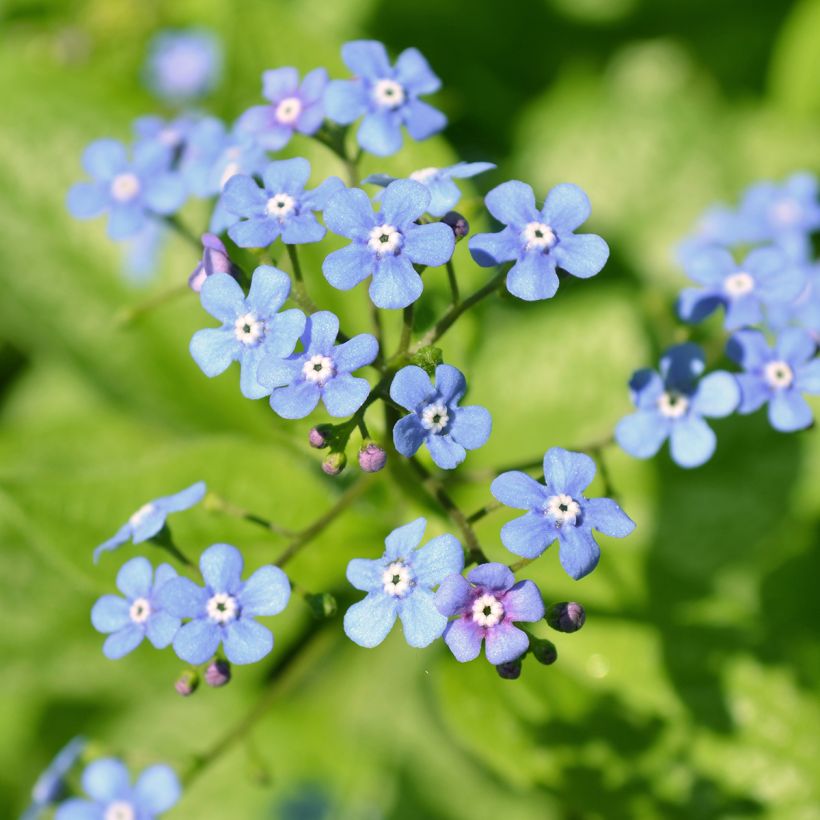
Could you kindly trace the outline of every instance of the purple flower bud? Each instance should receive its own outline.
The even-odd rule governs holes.
[[[239,269],[232,263],[222,242],[215,234],[206,233],[201,236],[203,247],[203,255],[198,265],[190,276],[188,281],[189,287],[196,292],[200,292],[201,288],[207,277],[217,273],[228,273],[237,280],[241,279]]]
[[[224,660],[217,660],[210,663],[205,672],[205,681],[209,686],[216,687],[222,687],[231,681],[231,668],[229,663]]]
[[[441,221],[451,227],[457,241],[465,237],[469,233],[470,227],[468,220],[461,214],[455,211],[449,211],[443,216]]]
[[[199,674],[194,670],[189,669],[182,672],[175,684],[175,688],[178,694],[184,697],[192,695],[196,690],[199,684]]]
[[[582,605],[576,602],[560,602],[550,606],[546,618],[549,626],[558,631],[566,633],[572,633],[581,629],[585,622],[585,611]]]
[[[387,457],[386,451],[379,445],[374,442],[369,442],[359,450],[358,457],[359,466],[365,472],[372,473],[380,471],[385,465]]]
[[[329,428],[328,425],[320,425],[315,427],[314,427],[309,431],[308,440],[311,447],[318,449],[322,449],[329,446],[328,437]]]
[[[531,638],[530,645],[530,650],[534,658],[540,663],[546,665],[552,665],[557,659],[557,650],[555,646],[550,640]]]
[[[502,679],[514,680],[520,677],[522,669],[522,663],[520,658],[496,666],[496,671]]]
[[[327,475],[334,476],[339,475],[345,468],[347,461],[346,454],[343,452],[333,452],[326,458],[322,464],[322,469]]]

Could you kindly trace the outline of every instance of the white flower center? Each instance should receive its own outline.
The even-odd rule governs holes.
[[[405,91],[401,84],[391,79],[381,79],[374,85],[372,93],[373,100],[380,106],[388,108],[396,108],[400,106],[405,102],[406,96]]]
[[[474,622],[482,627],[494,627],[502,620],[504,613],[504,609],[501,603],[495,596],[485,593],[477,598],[474,602],[472,608],[472,617]]]
[[[382,580],[384,592],[393,597],[401,597],[408,591],[413,584],[413,576],[409,568],[401,560],[390,564],[382,573]]]
[[[657,408],[664,417],[676,419],[682,417],[687,411],[689,404],[688,398],[682,394],[674,391],[666,391],[657,399]]]
[[[783,361],[773,361],[766,364],[764,371],[764,377],[766,381],[772,388],[779,389],[784,389],[790,387],[794,379],[794,374],[792,369],[789,364]]]
[[[146,503],[129,518],[129,522],[133,528],[140,525],[148,516],[154,512],[156,508],[153,503]]]
[[[770,212],[772,220],[781,225],[787,226],[792,225],[798,222],[801,215],[801,208],[794,200],[788,199],[784,199],[773,205]]]
[[[139,178],[134,174],[130,172],[124,172],[115,176],[111,182],[110,187],[111,196],[118,202],[127,202],[133,200],[139,193],[141,189],[141,184]]]
[[[234,620],[237,613],[238,605],[235,597],[227,593],[215,593],[208,601],[206,605],[206,610],[209,618],[216,623],[223,624]]]
[[[295,122],[298,118],[302,111],[302,101],[297,97],[290,97],[282,100],[278,103],[275,113],[276,119],[281,123],[289,125]]]
[[[150,602],[145,598],[141,597],[135,599],[132,603],[129,612],[129,616],[132,622],[139,624],[146,622],[152,613]]]
[[[294,211],[297,203],[293,197],[285,193],[276,193],[268,199],[265,210],[270,217],[275,218],[282,221]]]
[[[265,324],[252,311],[238,317],[235,322],[234,329],[235,337],[242,343],[248,346],[254,345],[263,337],[265,329]]]
[[[739,271],[728,276],[724,281],[723,286],[726,293],[731,297],[736,298],[749,293],[753,290],[755,285],[753,277],[748,273],[743,271]]]
[[[393,226],[388,224],[385,224],[374,227],[369,233],[368,246],[372,250],[380,255],[394,254],[398,252],[402,246],[403,242],[403,235]]]
[[[104,816],[104,820],[135,820],[136,814],[133,805],[126,801],[116,801],[109,804],[106,808]]]
[[[409,177],[409,178],[420,183],[425,184],[433,179],[438,173],[440,169],[435,167],[428,167],[412,172]]]
[[[525,245],[526,250],[537,250],[542,251],[551,249],[556,241],[556,237],[550,226],[539,222],[531,222],[527,224],[522,232],[521,237]]]
[[[575,525],[581,513],[580,505],[570,496],[566,494],[559,494],[549,498],[547,504],[547,512],[554,520],[556,524],[560,526],[566,524]]]
[[[449,417],[448,410],[445,404],[441,402],[436,402],[426,406],[422,411],[421,416],[421,422],[424,428],[437,433],[442,431],[447,425],[449,421]]]
[[[323,385],[331,378],[335,375],[335,368],[332,360],[330,357],[319,355],[314,355],[304,363],[302,371],[307,381]]]

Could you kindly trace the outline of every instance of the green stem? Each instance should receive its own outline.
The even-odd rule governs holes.
[[[287,244],[286,247],[290,261],[294,279],[293,285],[290,296],[293,301],[304,311],[311,314],[316,312],[318,308],[308,294],[304,281],[297,250],[294,245]]]
[[[412,303],[403,309],[403,321],[399,347],[397,352],[393,358],[396,358],[406,354],[409,348],[412,336],[414,313],[414,305]]]
[[[459,289],[454,267],[451,259],[446,262],[446,269],[451,292],[452,304],[454,306],[459,304],[460,298]]]
[[[220,512],[233,517],[243,519],[278,535],[290,538],[295,537],[298,533],[293,530],[283,527],[263,517],[250,512],[230,502],[217,494],[209,492],[204,502],[205,508],[216,512]]]
[[[202,252],[202,243],[201,238],[194,233],[189,227],[182,222],[176,214],[163,217],[163,221],[179,235],[195,248],[200,256]]]
[[[185,566],[189,568],[196,569],[196,564],[187,557],[173,542],[170,530],[166,524],[156,535],[149,539],[151,543],[167,552],[178,561]]]
[[[490,513],[502,507],[501,502],[496,501],[488,504],[468,516],[466,520],[470,524],[477,522]]]
[[[157,308],[176,299],[189,292],[193,292],[186,283],[171,287],[148,298],[142,302],[132,307],[123,309],[117,317],[117,323],[121,325],[125,325],[150,312]]]

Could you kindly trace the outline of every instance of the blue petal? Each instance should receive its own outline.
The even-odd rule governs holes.
[[[555,234],[562,238],[582,225],[589,217],[591,209],[589,200],[585,192],[575,184],[563,183],[552,188],[546,197],[543,209],[540,214],[540,220],[549,225]]]
[[[559,537],[559,556],[560,562],[565,571],[573,578],[579,580],[594,570],[599,560],[600,554],[600,549],[591,532],[585,528],[569,526],[561,529]]]
[[[776,391],[770,402],[768,412],[770,422],[774,428],[782,432],[790,432],[807,428],[812,424],[813,418],[811,409],[802,395],[794,389]]]
[[[164,649],[171,644],[181,625],[181,619],[171,615],[165,611],[160,611],[152,613],[145,625],[146,636],[153,646],[158,649]]]
[[[677,303],[677,311],[680,318],[684,321],[690,323],[698,323],[713,313],[720,305],[725,304],[726,299],[710,291],[697,288],[685,288],[679,295]]]
[[[615,438],[620,447],[626,452],[636,458],[644,459],[650,458],[656,454],[669,434],[671,425],[669,421],[663,418],[656,410],[640,410],[621,419],[615,427]]]
[[[545,454],[543,462],[544,473],[549,490],[558,493],[565,493],[574,497],[582,494],[592,481],[595,475],[596,469],[595,461],[589,456],[584,453],[572,452],[559,447],[553,447]]]
[[[500,222],[521,229],[529,222],[539,220],[540,216],[535,205],[535,198],[532,187],[520,181],[513,180],[504,183],[491,190],[485,198],[485,204],[492,215]]]
[[[213,545],[202,553],[199,564],[203,579],[211,590],[224,593],[237,594],[240,588],[242,571],[244,562],[240,551],[231,545],[222,543]]]
[[[236,174],[228,180],[222,191],[221,201],[225,208],[232,213],[245,218],[264,215],[267,196],[252,177],[241,174]]]
[[[382,208],[380,214],[383,221],[399,228],[403,229],[411,224],[425,212],[430,200],[430,194],[426,187],[420,183],[409,179],[399,179],[387,186],[382,197]],[[453,231],[448,228],[451,235]]]
[[[131,623],[121,629],[108,636],[103,645],[103,652],[106,657],[112,660],[116,660],[121,658],[131,652],[142,642],[145,633],[144,627]]]
[[[377,307],[388,309],[397,309],[404,308],[418,299],[423,290],[423,282],[410,261],[404,254],[395,256],[389,255],[384,257],[379,260],[373,275],[369,289],[370,298]]]
[[[731,253],[724,248],[708,248],[690,257],[685,260],[685,272],[690,279],[703,285],[714,288],[721,288],[726,277],[737,270],[737,266]]]
[[[110,211],[107,229],[108,236],[113,240],[117,241],[131,237],[138,233],[144,226],[146,218],[144,208],[137,202],[126,204],[113,204]]]
[[[126,169],[127,165],[127,156],[125,147],[121,142],[111,139],[100,139],[89,144],[83,152],[82,165],[89,175],[96,179],[103,181],[109,181],[117,174]]]
[[[104,542],[96,547],[93,554],[94,563],[97,563],[101,554],[107,551],[111,551],[130,540],[132,531],[130,522],[126,522],[117,532],[114,536]]]
[[[442,469],[453,469],[463,462],[466,456],[466,451],[464,447],[453,440],[449,434],[435,434],[427,437],[427,446],[434,462]]]
[[[245,221],[239,221],[228,228],[229,237],[240,247],[249,248],[264,248],[273,243],[279,237],[281,230],[280,224],[275,220],[262,215]]]
[[[176,212],[184,203],[187,194],[185,186],[178,174],[167,173],[150,178],[146,183],[144,193],[144,199],[147,206],[157,214],[166,215]]]
[[[164,509],[167,513],[183,511],[189,509],[197,504],[204,498],[206,491],[206,485],[204,481],[199,481],[175,494],[158,499],[153,503]]]
[[[401,621],[405,638],[409,645],[416,648],[424,648],[441,636],[447,625],[447,618],[439,613],[435,606],[432,593],[425,589],[417,587],[414,591],[398,603],[398,614]]]
[[[348,290],[354,287],[373,273],[376,266],[376,261],[372,252],[364,245],[355,243],[348,246],[332,252],[327,256],[322,264],[323,273],[326,279],[333,287],[343,290]]]
[[[500,536],[502,544],[511,552],[526,558],[534,558],[541,554],[557,537],[555,529],[551,522],[540,512],[529,511],[524,515],[516,518],[506,523],[501,529]]]
[[[291,585],[285,573],[278,567],[271,565],[266,565],[255,571],[244,585],[239,595],[243,615],[260,616],[276,615],[286,608],[291,592]]]
[[[371,79],[378,79],[392,75],[390,64],[384,45],[380,41],[370,40],[358,40],[345,43],[342,47],[341,52],[344,63],[355,75]]]
[[[435,391],[427,374],[423,369],[415,365],[408,365],[397,372],[393,378],[390,387],[390,398],[408,410],[414,411],[435,396]]]
[[[441,81],[432,71],[425,57],[415,48],[407,48],[397,58],[395,66],[395,76],[400,83],[414,94],[428,94],[436,92],[441,87]]]
[[[299,91],[300,95],[304,100],[313,102],[321,99],[327,84],[328,77],[326,69],[320,67],[308,72],[303,79]]]
[[[272,356],[278,358],[284,358],[292,354],[297,343],[304,330],[306,323],[306,316],[299,309],[290,309],[278,313],[268,320],[266,336],[262,348],[259,348],[261,355],[260,360],[267,356]]]
[[[471,256],[476,263],[483,267],[491,267],[517,258],[521,249],[521,244],[518,232],[511,228],[506,228],[496,233],[487,233],[477,234],[471,237],[468,244]]]
[[[226,657],[232,663],[240,665],[255,663],[270,653],[273,647],[273,636],[270,630],[250,618],[244,617],[227,625],[223,646]]]
[[[277,102],[286,97],[296,95],[299,85],[299,74],[297,69],[293,67],[279,67],[281,68],[264,71],[262,76],[263,86],[263,96],[271,102]]]
[[[333,351],[333,344],[338,334],[339,328],[339,321],[337,316],[330,311],[323,310],[314,313],[308,317],[302,341],[307,355],[313,355],[317,354],[328,355]]]
[[[77,183],[69,190],[67,198],[67,207],[72,216],[79,219],[93,218],[104,212],[108,205],[109,201],[108,193],[104,186],[93,183]]]
[[[665,390],[663,381],[658,373],[648,368],[644,368],[634,372],[629,382],[630,393],[633,402],[640,410],[655,410],[659,399]]]
[[[371,201],[363,190],[356,188],[342,190],[330,197],[323,214],[325,223],[330,230],[339,235],[354,239],[367,240],[370,231],[376,224],[376,219]]]
[[[737,411],[742,414],[748,414],[757,410],[771,398],[772,394],[772,389],[761,376],[744,373],[740,373],[735,376],[739,386],[741,394],[741,401]]]
[[[177,776],[169,766],[160,764],[148,767],[142,772],[137,781],[134,790],[135,801],[141,810],[153,816],[167,811],[177,803],[181,796],[181,787]]]
[[[345,373],[354,371],[359,368],[372,363],[378,355],[379,346],[375,337],[369,334],[359,334],[337,347],[333,353],[333,359],[337,372]]]
[[[514,575],[510,568],[503,564],[496,562],[488,562],[477,566],[470,571],[467,576],[467,580],[473,584],[483,587],[493,591],[503,591],[509,589],[514,583]]]
[[[361,407],[370,392],[370,386],[366,379],[354,377],[343,373],[327,382],[322,393],[322,400],[329,414],[336,418],[343,418],[351,415]]]
[[[756,370],[763,367],[773,356],[764,336],[760,331],[752,330],[742,330],[733,334],[727,343],[726,350],[727,356],[748,371]]]
[[[205,610],[206,602],[209,596],[207,591],[186,577],[179,577],[168,580],[156,593],[156,598],[163,610],[176,617],[195,618],[201,615]]]
[[[377,156],[389,156],[399,151],[402,144],[402,137],[400,125],[400,116],[397,112],[388,110],[382,110],[375,112],[367,113],[360,124],[357,133],[357,140],[360,146],[366,151]]]
[[[103,596],[96,601],[91,610],[91,618],[92,624],[96,630],[102,633],[112,633],[122,628],[128,624],[130,619],[129,613],[130,607],[126,600],[118,596],[109,594]]]
[[[282,307],[290,292],[291,281],[288,275],[279,269],[268,265],[261,265],[254,270],[247,300],[247,306],[255,311],[261,316],[271,316]]]
[[[453,616],[462,611],[469,603],[472,592],[472,587],[466,579],[459,574],[453,574],[445,577],[435,595],[434,602],[436,607],[440,613],[446,616]]]
[[[441,217],[456,206],[461,196],[461,192],[453,181],[448,178],[435,178],[425,183],[430,193],[430,204],[428,205],[427,212],[435,216]]]
[[[102,808],[98,805],[89,801],[77,798],[72,798],[58,805],[53,820],[103,820],[104,817]],[[38,820],[41,815],[41,808],[38,808],[31,820]]]
[[[444,176],[456,178],[470,178],[497,167],[494,163],[484,162],[459,162],[443,171]]]
[[[689,342],[669,347],[662,356],[660,364],[660,371],[668,388],[682,390],[687,393],[692,387],[697,377],[701,375],[705,368],[705,355],[702,349],[696,344]]]
[[[165,511],[154,503],[150,511],[140,517],[137,523],[132,524],[132,540],[134,544],[141,543],[154,537],[164,527],[166,515]]]
[[[183,625],[176,634],[173,643],[173,648],[179,658],[191,664],[201,664],[211,659],[214,655],[219,645],[221,637],[220,629],[214,622],[204,619],[197,619]]]
[[[550,298],[555,295],[560,281],[555,271],[556,262],[552,254],[528,253],[509,270],[506,280],[506,286],[508,291],[515,296],[526,301],[536,301]]]
[[[798,370],[795,376],[795,386],[798,391],[814,394],[820,393],[820,358],[815,358],[812,362],[808,363]]]
[[[286,221],[282,235],[283,241],[287,244],[292,245],[314,243],[323,239],[326,233],[325,227],[321,225],[313,214],[308,211],[292,217]]]
[[[220,328],[208,328],[196,332],[191,340],[189,350],[191,355],[195,362],[208,377],[214,377],[224,372],[227,368],[239,355],[240,345],[232,331]]]
[[[85,768],[82,774],[82,783],[83,789],[92,799],[105,803],[126,796],[130,790],[130,776],[127,768],[120,760],[113,758],[102,758],[94,761]]]
[[[487,659],[491,664],[496,665],[510,662],[522,656],[529,647],[529,637],[526,633],[507,622],[503,622],[487,630],[485,651]]]
[[[596,498],[587,500],[584,505],[584,525],[593,528],[606,535],[613,537],[626,537],[635,529],[635,523],[620,507],[614,500],[607,498]]]
[[[554,249],[553,253],[558,266],[578,278],[588,278],[597,274],[604,266],[609,256],[609,249],[607,243],[599,236],[592,234],[563,236],[558,244]]]
[[[760,323],[763,317],[762,311],[758,295],[751,293],[737,298],[728,300],[725,319],[725,326],[727,330],[731,330]]]
[[[451,622],[447,625],[444,634],[444,640],[458,662],[466,662],[474,660],[480,654],[483,637],[483,631],[474,623],[465,617]]]
[[[364,648],[372,648],[382,643],[394,625],[397,615],[397,603],[395,598],[380,590],[368,594],[363,600],[353,605],[345,612],[343,625],[345,633],[353,641]]]
[[[329,119],[339,124],[346,125],[353,122],[367,110],[368,104],[367,92],[363,82],[357,81],[336,80],[329,83],[325,93],[324,103],[326,112]]]
[[[233,277],[226,273],[217,273],[208,277],[201,287],[200,298],[202,306],[210,315],[224,323],[232,323],[235,319],[244,309],[245,296],[242,289]]]
[[[436,222],[424,225],[408,227],[405,232],[405,241],[402,252],[407,255],[413,263],[434,267],[445,264],[452,256],[455,245],[455,237],[450,226],[440,222]]]
[[[302,207],[315,211],[323,211],[332,196],[338,192],[345,189],[344,182],[337,177],[329,177],[313,190],[305,193],[301,201]]]
[[[264,170],[262,175],[266,191],[272,194],[280,193],[297,194],[302,192],[310,177],[311,167],[308,160],[300,157],[275,161],[268,164]]]
[[[543,599],[539,590],[535,583],[529,579],[517,583],[505,593],[503,601],[505,616],[515,622],[535,622],[544,617],[545,611]]]
[[[348,563],[346,574],[347,579],[356,589],[367,592],[376,591],[381,591],[383,587],[382,575],[384,570],[384,565],[382,561],[369,559],[355,558]]]
[[[508,471],[496,477],[491,484],[490,491],[493,496],[504,505],[519,509],[540,509],[547,497],[546,487],[522,471]]]
[[[716,436],[709,426],[698,416],[693,415],[679,421],[672,425],[670,440],[670,453],[673,460],[682,467],[691,468],[699,466],[709,460],[716,448]]]
[[[741,396],[739,385],[735,377],[730,373],[723,371],[717,371],[709,374],[700,381],[696,392],[692,399],[692,407],[698,414],[709,417],[724,417],[729,415],[737,409]]]
[[[420,549],[414,552],[411,557],[412,567],[417,583],[423,587],[432,587],[439,584],[450,575],[460,573],[464,567],[464,554],[461,544],[452,534],[445,534],[432,539]]]
[[[484,445],[488,439],[492,428],[492,419],[488,410],[480,406],[459,407],[455,413],[455,419],[449,433],[455,441],[467,450],[477,449]]]
[[[447,126],[447,118],[442,112],[425,102],[416,99],[409,102],[402,111],[406,128],[411,137],[415,140],[424,140],[439,132]]]
[[[808,331],[798,328],[789,328],[781,333],[778,337],[774,347],[776,355],[781,359],[796,367],[812,358],[815,354],[817,347],[815,340]]]
[[[281,418],[292,419],[298,419],[305,418],[315,409],[321,396],[321,392],[317,384],[307,381],[298,381],[288,386],[274,389],[270,397],[270,406]]]
[[[179,576],[176,571],[170,564],[162,563],[155,569],[153,593],[155,593],[168,581]]]
[[[139,556],[131,559],[122,566],[118,572],[116,582],[118,589],[130,600],[142,597],[148,597],[151,592],[153,569],[149,559]]]
[[[409,458],[415,454],[424,442],[427,432],[415,414],[411,414],[402,418],[394,425],[393,432],[393,439],[396,450],[401,454]]]
[[[409,523],[393,530],[385,539],[386,551],[384,557],[392,561],[399,559],[406,560],[410,559],[423,537],[427,522],[425,518],[421,517]]]
[[[436,390],[446,404],[457,403],[463,396],[466,391],[466,381],[462,373],[458,369],[453,366],[445,364],[441,364],[436,366],[435,375],[435,382]]]

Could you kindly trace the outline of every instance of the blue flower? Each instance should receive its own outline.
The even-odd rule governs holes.
[[[109,211],[108,232],[110,238],[117,240],[124,239],[139,232],[149,218],[175,213],[187,197],[185,187],[179,175],[170,171],[173,152],[169,147],[157,142],[141,142],[134,147],[133,160],[129,162],[125,146],[117,140],[102,139],[89,144],[83,155],[83,166],[94,181],[77,183],[68,191],[67,206],[72,215],[79,219],[92,218]]]
[[[294,131],[308,135],[314,134],[320,127],[324,118],[323,99],[327,82],[327,71],[323,68],[318,68],[308,73],[300,84],[298,70],[289,66],[263,72],[263,95],[271,104],[252,107],[239,117],[237,128],[252,135],[261,146],[270,151],[278,151],[288,143]]]
[[[771,330],[779,331],[791,326],[799,327],[810,332],[816,340],[820,339],[820,263],[803,266],[806,284],[800,294],[792,302],[772,304],[768,306],[766,316],[766,323]]]
[[[401,620],[405,638],[410,646],[424,648],[442,635],[448,620],[436,610],[432,589],[448,576],[462,571],[464,564],[463,550],[457,539],[448,533],[434,538],[418,550],[426,527],[426,519],[420,518],[392,531],[385,540],[386,550],[381,559],[375,560],[357,558],[349,562],[346,577],[355,588],[368,593],[366,597],[348,609],[344,618],[344,631],[350,639],[361,646],[371,648],[381,643],[393,627],[397,617]]]
[[[70,771],[85,749],[87,742],[84,737],[75,737],[60,750],[48,766],[39,776],[32,790],[31,797],[31,802],[22,815],[21,820],[37,820],[46,809],[62,797],[65,789],[65,780]]]
[[[399,180],[390,184],[384,192],[381,211],[374,213],[371,201],[361,189],[349,189],[336,193],[328,202],[324,212],[325,223],[333,232],[354,240],[351,244],[329,254],[323,262],[323,273],[330,284],[339,289],[348,290],[372,275],[369,293],[374,304],[381,308],[404,308],[419,298],[423,289],[422,279],[412,265],[436,266],[445,264],[452,256],[455,243],[452,228],[442,223],[416,224],[416,220],[428,209],[431,195],[423,185],[409,180]]]
[[[508,181],[491,190],[485,198],[485,204],[492,215],[507,227],[498,233],[474,235],[469,242],[470,253],[478,265],[488,267],[515,260],[507,276],[506,285],[509,292],[526,301],[549,299],[556,293],[559,283],[556,266],[579,278],[588,278],[598,273],[607,261],[609,254],[608,244],[598,235],[572,233],[590,217],[590,203],[585,193],[573,184],[559,184],[550,191],[541,210],[537,211],[533,189],[521,181]]]
[[[155,499],[145,504],[130,517],[115,535],[95,548],[93,557],[95,564],[103,552],[113,550],[130,540],[135,544],[141,543],[154,537],[162,530],[170,513],[184,511],[198,504],[207,492],[205,483],[200,481],[175,494]]]
[[[293,245],[320,241],[327,231],[317,220],[313,212],[323,210],[329,198],[344,188],[344,183],[336,177],[328,178],[312,191],[303,190],[311,173],[310,163],[301,157],[269,163],[262,174],[263,184],[261,188],[251,176],[235,175],[226,184],[221,201],[225,209],[242,219],[228,229],[229,236],[241,247],[267,247],[281,235],[283,242]]]
[[[678,300],[678,313],[684,321],[696,323],[704,319],[721,305],[726,309],[725,327],[731,330],[763,321],[763,306],[789,303],[800,294],[805,284],[805,273],[778,248],[766,247],[752,250],[740,264],[736,263],[731,253],[724,248],[712,248],[690,256],[685,261],[686,274],[704,287],[683,289]]]
[[[388,156],[400,150],[402,143],[401,124],[405,125],[410,136],[416,140],[423,140],[442,130],[448,121],[443,114],[417,97],[438,91],[441,83],[419,51],[413,47],[400,53],[395,65],[391,67],[384,45],[376,41],[354,41],[342,45],[342,58],[356,78],[346,81],[339,80],[330,82],[325,93],[325,108],[329,119],[346,126],[364,115],[357,132],[358,143],[365,151],[382,156]]]
[[[158,33],[149,44],[149,53],[145,68],[145,80],[150,89],[161,99],[177,103],[193,100],[206,95],[217,85],[221,75],[222,53],[219,41],[214,34],[205,29],[193,28],[185,30],[168,30]]]
[[[503,564],[492,562],[474,567],[465,578],[458,574],[451,575],[442,582],[435,596],[436,608],[446,617],[456,616],[447,626],[444,636],[445,642],[459,662],[471,661],[478,657],[484,641],[487,660],[494,665],[510,662],[522,656],[529,649],[529,638],[526,632],[514,626],[514,622],[537,622],[543,618],[545,610],[540,591],[533,581],[527,580],[516,583],[513,572]]]
[[[200,291],[201,304],[209,314],[224,323],[221,328],[209,328],[197,331],[191,339],[190,351],[194,360],[209,378],[223,373],[234,360],[240,362],[240,390],[245,397],[257,400],[270,392],[259,383],[256,376],[259,363],[267,357],[283,359],[292,353],[305,325],[305,315],[296,308],[279,312],[290,292],[290,278],[278,268],[263,265],[256,268],[247,298],[237,282],[229,274],[217,273],[207,278]]]
[[[284,418],[293,419],[304,418],[315,408],[321,398],[330,415],[336,417],[349,417],[363,404],[370,390],[368,380],[350,375],[354,370],[372,363],[378,353],[378,341],[370,334],[360,334],[339,345],[333,345],[339,330],[339,320],[332,312],[319,311],[308,318],[302,340],[304,351],[287,359],[266,359],[260,364],[257,375],[258,381],[271,391],[270,402],[272,409]]]
[[[727,355],[743,367],[745,372],[737,375],[742,397],[739,412],[743,414],[752,413],[768,402],[768,417],[772,426],[783,433],[808,428],[813,422],[812,411],[802,394],[820,395],[820,357],[816,356],[817,349],[816,342],[808,332],[797,327],[782,331],[773,348],[768,345],[763,333],[753,330],[742,330],[733,335],[727,345]]]
[[[633,531],[635,524],[611,498],[587,499],[583,493],[593,480],[596,469],[594,460],[587,455],[555,447],[545,453],[543,464],[545,485],[522,472],[510,471],[499,475],[491,484],[491,492],[498,501],[513,508],[527,510],[525,514],[505,524],[501,531],[501,540],[506,548],[517,555],[530,559],[537,557],[557,539],[559,543],[559,559],[565,571],[577,580],[590,573],[598,564],[600,549],[593,535],[593,529],[612,537],[625,537]]]
[[[449,365],[441,364],[436,367],[434,386],[423,368],[412,365],[404,367],[396,373],[390,387],[390,398],[411,412],[396,423],[393,430],[394,445],[400,454],[412,457],[425,442],[434,461],[441,469],[453,469],[465,459],[467,450],[476,449],[484,445],[490,435],[492,423],[490,414],[486,408],[479,406],[458,407],[459,403],[466,390],[466,383],[461,371]]]
[[[173,579],[163,586],[160,592],[160,601],[167,611],[178,617],[192,619],[177,632],[173,642],[174,650],[181,659],[193,664],[201,664],[213,657],[222,642],[227,660],[236,664],[252,664],[268,654],[273,646],[273,634],[253,619],[257,616],[275,615],[284,609],[290,597],[290,584],[284,572],[276,566],[268,565],[259,569],[246,581],[242,582],[243,558],[235,547],[225,544],[215,544],[203,552],[200,561],[200,570],[206,586],[200,587],[184,576]]]
[[[166,765],[154,765],[144,769],[132,787],[127,767],[119,760],[114,758],[101,758],[88,765],[82,775],[83,790],[92,799],[72,798],[63,803],[56,809],[55,820],[152,820],[172,808],[178,801],[181,795],[181,787],[175,772]]]
[[[717,437],[702,417],[726,417],[737,408],[740,401],[740,390],[734,375],[724,371],[715,371],[698,380],[705,368],[705,356],[696,344],[686,343],[668,349],[661,360],[660,375],[649,368],[635,371],[630,381],[631,397],[638,411],[620,420],[615,429],[616,442],[628,453],[637,458],[650,458],[656,454],[666,439],[670,438],[670,453],[673,460],[682,467],[697,467],[709,460],[715,449]]]
[[[461,192],[455,184],[452,179],[469,178],[495,168],[495,164],[486,162],[460,162],[452,166],[444,168],[428,167],[411,173],[408,178],[424,185],[430,193],[431,197],[427,213],[436,216],[442,216],[455,207],[461,198]],[[386,187],[398,178],[385,174],[374,174],[364,179],[363,182]],[[375,198],[380,199],[381,192]]]

